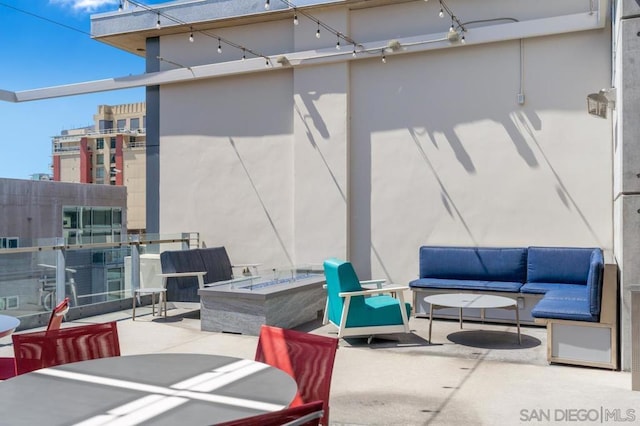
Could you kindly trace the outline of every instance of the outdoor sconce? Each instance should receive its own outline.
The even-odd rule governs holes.
[[[597,93],[592,93],[587,96],[587,104],[588,114],[606,119],[608,107],[615,108],[615,89],[611,89],[602,89]]]

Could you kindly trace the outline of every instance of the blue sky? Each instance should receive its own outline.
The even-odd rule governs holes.
[[[66,28],[62,25],[90,33],[90,14],[118,10],[118,0],[0,0],[0,89],[18,91],[144,73],[145,65],[142,58],[94,40],[87,34]],[[59,134],[61,130],[91,125],[98,105],[105,104],[111,105],[144,101],[144,88],[139,88],[38,101],[16,103],[0,102],[0,178],[29,179],[33,173],[51,173],[51,137]],[[143,4],[158,4],[164,0],[145,0]],[[61,26],[48,21],[56,21]]]

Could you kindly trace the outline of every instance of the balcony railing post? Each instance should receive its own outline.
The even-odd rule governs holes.
[[[139,251],[140,239],[139,235],[130,235],[131,259],[131,293],[132,297],[135,297],[135,290],[140,288],[140,256]]]
[[[56,305],[63,301],[65,297],[66,285],[66,256],[65,243],[64,238],[55,238],[56,254]]]
[[[190,233],[183,233],[181,234],[182,244],[182,250],[189,250],[190,248]]]

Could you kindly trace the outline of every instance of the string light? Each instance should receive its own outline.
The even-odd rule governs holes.
[[[317,21],[318,29],[317,27],[316,38],[320,39],[319,38],[321,37],[320,28],[320,23],[321,22]]]
[[[241,60],[244,61],[245,61],[246,57],[246,49],[244,48],[242,49],[243,53]]]
[[[293,21],[294,25],[298,25],[299,23],[297,12],[298,11],[294,11],[294,19]]]
[[[160,15],[158,12],[157,16],[156,29],[161,29]]]
[[[440,11],[439,16],[443,17],[445,12],[450,16],[451,20],[451,25],[447,37],[449,41],[454,42],[460,41],[461,43],[465,43],[465,39],[464,34],[466,31],[465,25],[469,23],[462,23],[458,17],[453,13],[444,0],[439,0],[440,6]]]
[[[385,63],[386,65],[386,55],[385,55],[383,50],[382,57],[382,63]]]
[[[266,61],[265,66],[266,67],[268,68],[270,65],[270,61],[267,57]]]
[[[340,41],[340,37],[338,34],[337,38],[336,47],[337,50],[340,50],[341,48]]]
[[[219,54],[222,53],[221,39],[219,37],[218,40],[218,44],[217,51]]]
[[[265,10],[269,10],[270,8],[270,0],[266,0],[264,6]]]
[[[123,9],[123,2],[121,1],[119,1],[119,4],[118,11],[122,11]]]
[[[355,58],[357,55],[356,50],[356,46],[354,43],[353,47],[352,56]]]
[[[194,42],[194,38],[193,29],[191,26],[191,32],[189,38],[189,42],[193,43]]]

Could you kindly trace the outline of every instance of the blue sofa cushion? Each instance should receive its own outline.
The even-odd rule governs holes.
[[[545,318],[584,321],[597,322],[600,316],[591,314],[589,307],[589,301],[583,300],[573,300],[561,299],[553,297],[551,298],[546,296],[538,302],[536,306],[532,309],[531,313],[534,318]]]
[[[527,283],[556,283],[579,284],[586,285],[589,272],[590,261],[593,248],[540,247],[528,247],[527,272]]]
[[[580,288],[582,289],[564,290],[556,290],[550,291],[545,294],[545,299],[554,300],[573,300],[587,302],[589,301],[589,297],[588,292],[586,288]]]
[[[539,294],[545,294],[551,291],[565,291],[581,290],[586,294],[586,286],[579,284],[551,283],[547,283],[529,282],[523,285],[520,290],[522,293]]]
[[[419,278],[431,278],[461,280],[492,281],[519,282],[523,284],[526,280],[526,266],[527,250],[523,248],[493,248],[424,246],[420,248],[419,271]]]
[[[408,286],[413,287],[444,289],[473,290],[494,291],[515,292],[519,292],[522,286],[522,282],[492,281],[466,280],[427,278],[421,278],[410,282]]]
[[[598,248],[537,247],[529,247],[528,251],[527,274],[527,285],[531,283],[561,283],[581,285],[585,285],[589,295],[589,302],[588,306],[590,314],[599,317],[601,305],[602,281],[603,276],[604,262],[602,250]]]

